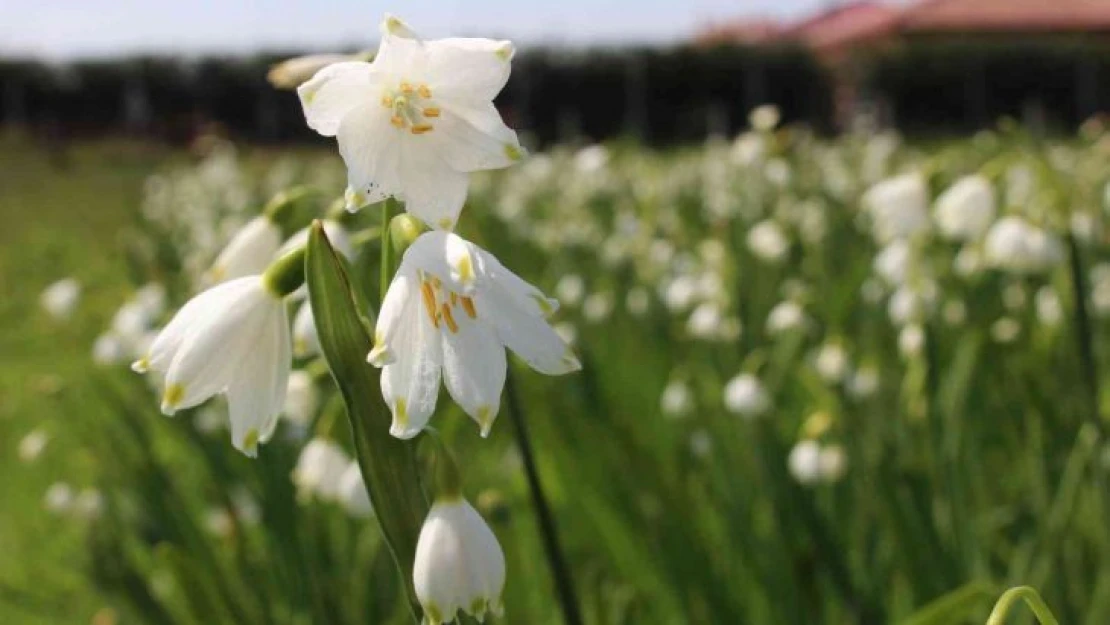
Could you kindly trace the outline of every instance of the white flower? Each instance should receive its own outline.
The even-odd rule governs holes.
[[[789,243],[778,224],[768,219],[757,224],[749,231],[746,239],[748,247],[757,258],[769,262],[777,262],[784,257],[789,248]]]
[[[878,371],[876,367],[868,365],[869,366],[862,366],[853,373],[849,378],[847,384],[847,392],[852,396],[858,399],[866,398],[875,394],[879,387],[880,380]]]
[[[57,482],[48,487],[45,493],[43,502],[46,509],[51,512],[60,514],[69,512],[72,508],[75,496],[72,487],[68,484],[64,482]]]
[[[576,170],[581,173],[592,173],[597,172],[605,168],[609,161],[610,157],[608,150],[603,145],[595,144],[579,149],[574,156],[573,163]]]
[[[985,255],[988,262],[994,267],[1018,273],[1040,273],[1048,270],[1063,260],[1063,251],[1062,244],[1056,236],[1029,223],[1020,217],[1008,216],[997,221],[988,232],[985,241]]]
[[[505,348],[511,349],[535,370],[553,376],[577,370],[581,364],[564,341],[545,319],[557,309],[557,303],[504,267],[494,256],[452,233],[434,230],[421,235],[406,252],[384,300],[376,326],[374,346],[367,360],[382,369],[381,384],[383,396],[393,415],[392,435],[408,439],[420,432],[434,411],[441,377],[451,397],[479,424],[483,436],[487,436],[498,411],[507,368]]]
[[[1062,305],[1058,296],[1051,286],[1045,286],[1037,291],[1035,298],[1035,304],[1038,318],[1043,325],[1050,326],[1056,326],[1061,322],[1063,315]]]
[[[744,373],[738,375],[728,382],[724,390],[724,402],[727,409],[731,412],[746,417],[755,417],[764,414],[770,407],[770,401],[760,381],[753,375]]]
[[[46,432],[40,429],[36,429],[27,434],[20,442],[18,446],[18,455],[20,460],[25,463],[29,463],[35,461],[41,454],[49,441],[49,437]]]
[[[257,445],[271,437],[284,402],[291,363],[291,344],[285,302],[263,276],[248,276],[223,283],[197,295],[180,310],[158,335],[146,356],[135,363],[132,368],[142,373],[149,369],[164,375],[162,410],[166,415],[198,405],[217,393],[227,393],[233,446],[252,458],[257,454]]]
[[[788,466],[791,473],[798,482],[804,484],[811,484],[817,482],[820,477],[820,445],[815,441],[807,439],[799,442],[793,447],[788,457]]]
[[[993,188],[988,180],[980,175],[971,175],[960,179],[938,197],[935,203],[934,216],[941,233],[950,239],[962,241],[975,240],[984,233],[993,221],[996,211],[996,202]]]
[[[282,411],[288,420],[302,427],[309,427],[319,402],[317,390],[311,374],[301,369],[290,373],[288,379],[286,393]]]
[[[1002,317],[993,323],[990,330],[992,338],[999,343],[1005,344],[1013,342],[1019,335],[1021,331],[1021,324],[1016,320],[1010,317]]]
[[[283,61],[272,66],[267,74],[267,79],[276,89],[293,89],[310,79],[320,70],[332,64],[353,60],[353,56],[338,54],[315,54],[295,57]]]
[[[292,335],[294,356],[298,358],[305,358],[317,355],[321,350],[313,312],[310,301],[304,301],[293,319]]]
[[[331,246],[348,260],[354,260],[354,246],[349,233],[341,223],[333,219],[322,219],[320,222]],[[311,227],[306,227],[295,233],[281,245],[270,260],[278,258],[307,245]]]
[[[688,414],[692,408],[693,402],[692,394],[688,384],[681,380],[676,379],[669,382],[665,388],[660,399],[661,409],[664,415],[676,418],[684,416]]]
[[[327,501],[339,501],[341,480],[350,465],[350,460],[342,448],[327,439],[313,438],[303,449],[292,474],[292,480],[297,489],[298,496],[302,498],[314,496]]]
[[[40,303],[44,310],[53,318],[57,320],[65,320],[71,316],[79,300],[81,292],[81,285],[75,278],[66,278],[50,284],[42,293],[40,297]]]
[[[694,338],[705,340],[712,340],[720,337],[724,321],[722,312],[719,306],[713,302],[704,302],[693,311],[687,321],[686,330]]]
[[[961,325],[966,321],[967,315],[967,310],[966,305],[962,299],[953,299],[946,302],[943,308],[942,315],[945,323],[951,326],[957,326]]]
[[[373,507],[368,494],[360,468],[357,461],[352,461],[339,479],[337,494],[340,503],[353,518],[368,518],[373,515]]]
[[[238,278],[262,273],[271,263],[281,244],[281,229],[267,216],[263,215],[253,218],[236,233],[214,262],[205,277],[207,283],[214,284]]]
[[[928,212],[928,191],[923,177],[915,172],[884,180],[871,187],[862,198],[862,206],[871,215],[874,238],[881,243],[888,243],[896,239],[910,237],[927,229],[929,225]]]
[[[749,123],[756,131],[767,132],[773,130],[778,126],[781,118],[781,114],[777,106],[768,104],[755,107],[749,114]]]
[[[555,288],[555,292],[558,299],[561,303],[567,306],[577,306],[581,301],[585,293],[585,285],[581,276],[574,274],[566,274],[560,278]]]
[[[483,621],[487,611],[496,615],[501,612],[501,595],[505,580],[505,557],[495,535],[478,513],[464,498],[440,499],[431,508],[419,535],[414,562],[413,579],[417,597],[424,610],[426,621],[435,625],[453,622],[459,609]]]
[[[585,319],[591,323],[598,323],[606,320],[611,315],[613,304],[612,293],[601,291],[590,294],[584,301],[582,311]]]
[[[766,323],[766,331],[771,335],[776,335],[802,328],[806,323],[806,316],[801,306],[792,300],[785,300],[780,302],[769,312]]]
[[[906,357],[914,357],[920,354],[921,350],[924,345],[925,337],[923,326],[916,324],[909,324],[902,328],[898,337],[898,344],[900,352]]]
[[[492,101],[506,83],[514,50],[508,41],[455,38],[422,42],[398,19],[386,16],[379,50],[372,63],[353,61],[329,65],[297,89],[308,125],[322,135],[338,137],[339,149],[348,169],[349,209],[395,197],[405,202],[406,210],[434,228],[452,229],[467,195],[469,172],[507,167],[524,155],[516,134],[504,124]]]
[[[893,286],[898,286],[905,282],[909,273],[911,257],[911,247],[909,242],[904,239],[898,239],[886,245],[873,260],[873,267],[875,271],[884,281]]]
[[[647,290],[639,285],[629,290],[626,296],[625,301],[626,308],[632,316],[640,317],[647,313],[650,305],[650,296]]]
[[[109,365],[123,363],[127,358],[127,351],[122,341],[113,333],[110,332],[99,335],[93,344],[92,355],[93,360],[96,364],[103,365]]]
[[[843,380],[849,371],[849,365],[847,353],[839,343],[829,342],[821,346],[814,358],[814,367],[822,378],[828,382],[834,383]]]

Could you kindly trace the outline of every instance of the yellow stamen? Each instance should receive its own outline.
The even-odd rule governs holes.
[[[405,127],[405,120],[401,116],[397,115],[393,115],[390,120],[391,124],[395,127],[400,129]]]
[[[441,115],[441,110],[437,107],[430,107],[423,109],[422,113],[425,117],[432,118],[437,118]]]
[[[433,125],[425,123],[419,124],[414,124],[411,129],[412,134],[417,135],[424,134],[433,130]]]
[[[465,311],[470,318],[475,319],[477,315],[476,314],[476,310],[472,299],[465,296],[461,298],[462,306]]]
[[[451,305],[452,307],[457,306],[458,300],[458,296],[456,292],[452,291],[451,293],[450,291],[450,299]]]
[[[431,90],[425,84],[422,84],[418,87],[417,91],[420,96],[425,99],[430,99],[432,96]]]
[[[389,108],[393,108],[394,101],[392,97],[388,95],[383,95],[381,99],[381,103],[384,107]]]
[[[446,302],[441,306],[443,319],[452,333],[457,333],[459,328],[453,317],[450,306]]]
[[[424,281],[420,284],[426,311],[434,326],[438,328],[438,321],[436,297],[429,282]]]
[[[402,82],[399,87],[400,91],[406,95],[412,95],[415,90],[411,84],[406,82]]]

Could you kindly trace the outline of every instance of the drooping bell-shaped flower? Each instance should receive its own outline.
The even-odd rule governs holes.
[[[928,190],[924,177],[917,173],[909,173],[886,179],[872,186],[864,195],[861,200],[864,209],[870,214],[874,238],[879,242],[885,244],[899,238],[908,237],[927,230],[929,226],[928,207]]]
[[[499,614],[501,610],[501,595],[505,581],[506,568],[504,555],[496,536],[474,508],[461,496],[455,495],[438,499],[430,510],[419,535],[414,562],[413,577],[416,595],[425,613],[426,622],[436,625],[454,622],[459,609],[482,621],[487,613]]]
[[[296,486],[300,498],[314,497],[328,501],[337,501],[339,498],[341,479],[350,464],[350,459],[341,447],[329,440],[322,438],[313,438],[303,449],[292,474],[292,480]]]
[[[392,196],[404,202],[407,210],[434,228],[452,229],[468,193],[469,172],[506,167],[523,156],[516,133],[505,125],[492,102],[508,80],[513,50],[511,42],[486,39],[456,38],[422,41],[399,19],[389,16],[383,21],[381,45],[373,62],[342,62],[326,67],[297,89],[308,125],[323,136],[335,136],[348,171],[348,208],[354,209]]]
[[[133,364],[133,369],[139,372],[150,370],[163,375],[164,383],[162,410],[167,415],[198,405],[214,395],[224,393],[228,398],[233,446],[249,456],[256,456],[258,443],[267,441],[272,435],[284,403],[291,364],[291,340],[284,298],[299,284],[284,284],[281,272],[270,269],[266,274],[238,278],[208,289],[187,302],[157,336],[145,357]],[[273,268],[296,267],[296,258],[275,264]]]
[[[566,374],[581,368],[576,356],[545,319],[557,309],[557,303],[504,267],[494,256],[452,233],[434,230],[421,235],[406,252],[384,300],[376,326],[374,346],[367,360],[382,369],[381,389],[393,415],[392,435],[409,439],[421,431],[435,409],[441,376],[452,398],[480,425],[483,436],[487,435],[498,412],[507,367],[505,348],[511,349],[536,371],[550,375]]]
[[[960,179],[938,197],[935,204],[934,218],[942,234],[953,240],[969,241],[978,239],[992,223],[996,212],[996,203],[994,191],[989,180],[981,175],[971,175]]]
[[[271,263],[281,244],[281,229],[268,215],[261,215],[251,220],[238,231],[216,259],[204,277],[210,285],[246,276],[261,274]]]

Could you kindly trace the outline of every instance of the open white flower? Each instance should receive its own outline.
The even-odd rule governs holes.
[[[863,208],[870,214],[874,238],[879,242],[884,244],[903,237],[910,237],[928,229],[929,225],[928,208],[928,190],[924,177],[917,173],[909,173],[886,179],[872,186],[864,195],[861,200]]]
[[[557,303],[507,269],[494,256],[452,233],[432,230],[420,236],[407,250],[384,300],[375,331],[375,344],[367,360],[382,369],[381,385],[383,396],[393,415],[392,435],[402,438],[412,438],[424,427],[435,408],[441,377],[451,396],[479,425],[483,436],[487,436],[498,411],[507,368],[505,347],[513,351],[538,372],[558,376],[581,368],[571,349],[545,320],[557,309]]]
[[[348,170],[348,207],[353,209],[394,196],[405,203],[407,210],[434,228],[452,229],[467,195],[469,172],[506,167],[524,155],[515,132],[506,126],[492,102],[507,81],[514,49],[510,42],[473,38],[456,38],[420,41],[401,20],[386,16],[379,52],[372,63],[352,61],[327,66],[297,89],[309,127],[326,136],[335,136]]]
[[[291,343],[284,298],[265,276],[248,276],[223,283],[201,293],[189,301],[158,334],[147,355],[131,366],[138,372],[152,370],[165,376],[162,410],[167,415],[198,405],[217,393],[227,393],[233,445],[247,456],[256,456],[258,444],[271,438],[284,402],[291,363]]]
[[[215,260],[205,277],[206,281],[211,284],[262,273],[270,264],[278,250],[281,243],[281,230],[268,216],[262,215],[251,220],[239,230]]]
[[[414,562],[413,577],[416,595],[424,610],[426,621],[436,625],[453,622],[458,611],[463,610],[483,622],[486,612],[498,615],[501,610],[501,595],[505,580],[505,557],[496,536],[474,508],[463,498],[458,496],[438,500],[431,508],[419,535]]]
[[[986,261],[991,265],[1007,271],[1032,274],[1046,272],[1061,262],[1064,257],[1063,245],[1059,239],[1052,233],[1040,228],[1017,216],[1006,216],[995,222],[987,233],[984,245]]]

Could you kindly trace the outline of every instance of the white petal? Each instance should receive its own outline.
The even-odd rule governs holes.
[[[483,283],[495,284],[502,288],[502,294],[510,299],[514,306],[529,314],[539,317],[550,317],[559,309],[559,302],[553,298],[549,298],[535,286],[529,283],[507,268],[494,256],[488,252],[474,246],[475,254],[478,258],[478,265],[482,270],[481,279]]]
[[[247,281],[233,281],[213,287],[193,297],[177,312],[171,320],[159,333],[151,345],[148,354],[132,365],[133,370],[144,372],[149,369],[158,372],[165,373],[177,352],[180,348],[186,332],[198,319],[208,315],[210,310],[221,305],[225,297],[234,297],[233,293],[247,287]]]
[[[457,332],[452,330],[446,323],[441,324],[441,333],[443,337],[443,376],[445,385],[452,398],[480,425],[482,437],[487,436],[499,410],[501,392],[505,381],[507,366],[504,348],[492,326],[479,320],[470,319],[460,307],[455,314]]]
[[[436,121],[434,131],[428,135],[435,139],[443,160],[456,170],[462,172],[504,168],[521,159],[523,152],[516,133],[505,125],[493,104],[488,102],[480,105],[466,106],[443,99],[441,117]]]
[[[429,231],[417,238],[405,253],[401,267],[410,272],[422,271],[442,280],[447,290],[456,292],[461,295],[472,294],[484,278],[483,256],[475,245],[450,232],[438,231]]]
[[[390,80],[406,80],[415,83],[425,82],[428,53],[424,43],[415,39],[399,36],[385,36],[382,40],[377,54],[373,62],[374,68]]]
[[[281,243],[281,229],[266,217],[261,216],[253,219],[240,229],[216,259],[206,277],[211,284],[246,276],[260,274],[268,267]]]
[[[394,417],[390,432],[393,436],[406,439],[411,438],[421,431],[434,411],[439,390],[442,357],[438,333],[423,308],[418,294],[414,292],[406,301],[389,343],[389,348],[396,360],[382,368],[381,385],[383,397]]]
[[[283,305],[278,305],[271,311],[268,319],[264,320],[260,338],[254,345],[227,390],[232,440],[234,446],[246,455],[253,457],[257,454],[257,444],[268,441],[272,435],[284,404],[291,362],[291,350],[287,316]]]
[[[514,50],[511,42],[477,38],[448,38],[426,42],[428,73],[436,96],[443,95],[475,102],[492,101],[505,85],[509,77]]]
[[[390,111],[375,101],[354,108],[345,116],[336,133],[340,152],[348,169],[348,184],[351,189],[348,203],[356,208],[380,201],[399,192],[401,188],[398,170],[400,155],[401,133],[390,124]]]
[[[239,373],[240,363],[254,346],[264,329],[256,323],[267,311],[266,306],[282,305],[263,289],[259,276],[236,279],[227,285],[239,288],[222,298],[195,320],[183,335],[180,347],[169,366],[166,376],[166,398],[162,410],[170,414],[176,410],[194,406],[225,389],[233,377]]]
[[[320,353],[321,349],[310,301],[305,301],[300,307],[294,319],[293,326],[293,353],[298,358],[304,358],[314,356]]]
[[[469,182],[468,174],[457,171],[447,164],[431,137],[434,132],[428,134],[408,137],[399,143],[400,155],[397,172],[401,181],[399,197],[404,201],[406,211],[425,222],[430,228],[446,230],[453,228],[466,199]]]
[[[375,328],[374,344],[367,360],[377,368],[395,362],[395,355],[391,348],[394,337],[407,315],[420,314],[416,302],[419,298],[419,280],[414,269],[403,264],[395,275],[388,289],[379,312]]]
[[[339,129],[344,118],[360,105],[370,101],[375,102],[380,96],[380,77],[370,63],[355,61],[332,64],[317,72],[312,78],[297,89],[308,126],[324,136],[334,136]]]
[[[536,371],[549,375],[560,375],[579,370],[581,366],[573,351],[544,319],[521,308],[501,285],[495,284],[474,297],[478,316],[495,327],[498,340],[514,352]]]

